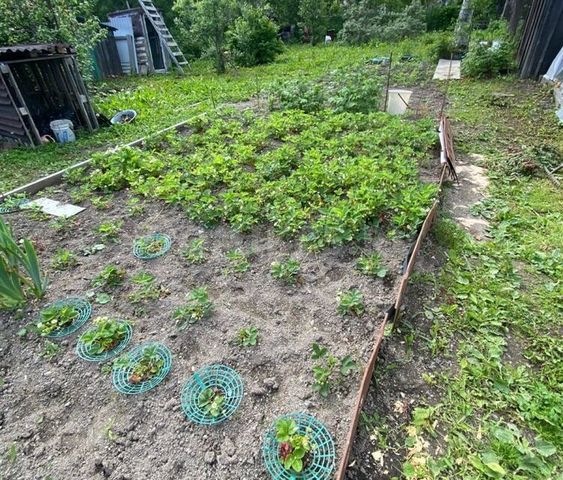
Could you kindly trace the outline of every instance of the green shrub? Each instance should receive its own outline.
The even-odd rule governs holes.
[[[516,46],[514,40],[508,31],[507,25],[505,21],[497,21],[491,23],[489,27],[485,30],[474,32],[471,44],[468,52],[462,62],[462,72],[464,76],[479,78],[488,78],[507,73],[516,68],[515,57]]]
[[[434,31],[447,30],[453,27],[459,14],[460,7],[459,2],[453,2],[446,5],[433,5],[426,9],[426,25],[427,31]]]
[[[276,56],[283,51],[283,45],[277,34],[278,27],[264,14],[262,9],[250,6],[243,9],[242,16],[237,18],[228,34],[229,49],[235,64],[247,67],[273,62]]]
[[[273,86],[270,91],[270,109],[291,110],[301,110],[308,113],[315,112],[321,110],[326,100],[322,87],[318,84],[312,81],[304,80],[292,80],[285,82],[281,82]]]

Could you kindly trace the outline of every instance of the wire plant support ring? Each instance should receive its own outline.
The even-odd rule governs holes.
[[[325,480],[332,479],[335,466],[335,448],[333,438],[323,424],[312,416],[304,413],[292,413],[277,418],[266,433],[262,447],[262,455],[267,470],[273,480]],[[313,447],[308,460],[303,470],[298,473],[286,469],[280,459],[280,444],[276,437],[276,425],[279,420],[293,420],[297,425],[299,435],[307,435]]]
[[[136,347],[129,352],[125,354],[126,365],[114,366],[112,374],[112,381],[114,386],[119,392],[130,395],[144,393],[154,388],[161,383],[171,370],[172,360],[172,356],[170,351],[165,345],[155,342],[147,342]],[[137,365],[141,360],[146,349],[154,347],[163,364],[159,371],[153,376],[147,380],[136,383],[132,383],[130,379]]]
[[[5,202],[0,203],[0,214],[7,214],[14,213],[21,210],[22,206],[30,201],[26,198],[19,198],[11,199],[9,197],[3,201]]]
[[[124,350],[130,342],[132,335],[132,328],[130,324],[124,320],[120,320],[119,323],[124,324],[126,329],[125,336],[111,349],[100,354],[96,354],[92,352],[92,348],[87,346],[82,340],[84,333],[79,339],[76,348],[76,354],[84,360],[94,362],[101,362],[106,361],[116,356]],[[95,326],[94,328],[90,330],[95,330]]]
[[[186,383],[182,391],[181,402],[183,410],[188,419],[196,423],[204,425],[211,425],[220,423],[226,420],[233,415],[241,403],[244,391],[243,383],[239,374],[233,369],[227,366],[219,364],[213,364],[202,368],[193,374],[193,375]],[[202,404],[202,396],[210,390],[224,396],[224,400],[217,415],[208,414]]]
[[[52,307],[65,307],[70,306],[77,312],[77,316],[69,326],[56,330],[47,335],[48,338],[58,338],[68,336],[76,331],[90,318],[92,310],[91,304],[87,301],[81,298],[75,297],[71,297],[65,299],[59,300],[45,306],[43,310]]]
[[[151,235],[148,235],[135,240],[133,248],[133,253],[135,257],[144,260],[154,259],[162,256],[169,251],[172,242],[168,235],[159,233],[158,232]],[[153,252],[153,244],[157,247]]]

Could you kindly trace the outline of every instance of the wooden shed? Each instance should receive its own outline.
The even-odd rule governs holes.
[[[49,123],[54,120],[67,119],[72,121],[75,128],[85,128],[92,131],[98,128],[96,116],[78,68],[74,49],[66,44],[42,44],[38,45],[17,45],[0,48],[0,140],[18,144],[41,145],[41,135],[52,135]]]

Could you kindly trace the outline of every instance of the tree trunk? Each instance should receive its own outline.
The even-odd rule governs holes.
[[[455,37],[454,44],[457,51],[461,53],[466,52],[468,48],[471,29],[471,24],[473,11],[471,3],[471,0],[463,0],[463,1],[455,28]]]

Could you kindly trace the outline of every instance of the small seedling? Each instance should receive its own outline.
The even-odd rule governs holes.
[[[381,255],[378,253],[373,253],[373,254],[361,257],[357,260],[356,267],[360,272],[366,275],[370,276],[374,278],[384,278],[387,274],[388,270],[381,265]]]
[[[361,316],[365,310],[365,306],[363,302],[363,296],[361,292],[357,289],[351,289],[346,292],[341,292],[340,295],[339,304],[337,310],[340,315],[344,316],[352,314],[357,316]]]
[[[109,209],[110,206],[113,199],[111,196],[101,196],[99,197],[93,197],[91,200],[92,205],[96,208],[100,210],[105,210]]]
[[[222,414],[224,410],[225,396],[222,390],[215,388],[205,388],[201,393],[198,400],[199,407],[203,410],[204,414],[216,418]]]
[[[293,259],[289,259],[281,263],[277,261],[271,264],[271,275],[275,278],[281,280],[286,283],[292,285],[296,283],[298,274],[300,269],[300,264],[298,260]]]
[[[104,426],[104,428],[103,432],[108,441],[113,442],[115,441],[117,437],[113,431],[114,421],[113,419],[110,419],[107,425]]]
[[[319,393],[321,396],[326,398],[335,386],[357,369],[357,364],[349,354],[339,359],[330,353],[326,347],[323,347],[316,343],[312,343],[312,349],[313,351],[311,357],[316,362],[313,368],[313,376],[315,381],[313,385],[313,390]]]
[[[46,341],[42,354],[43,357],[50,361],[51,360],[58,354],[61,348],[58,344],[55,343],[50,341]]]
[[[258,329],[255,327],[250,327],[246,328],[240,329],[237,335],[237,341],[240,346],[247,347],[254,346],[257,344],[258,334]]]
[[[75,308],[69,305],[51,305],[40,312],[40,319],[37,325],[38,333],[43,336],[47,336],[57,330],[70,326],[78,316],[79,314]]]
[[[308,434],[303,435],[299,433],[296,421],[292,419],[279,419],[276,423],[276,439],[278,442],[278,454],[284,468],[289,471],[293,471],[299,474],[306,466],[310,452],[315,448]]]
[[[52,260],[51,265],[53,269],[58,270],[67,270],[79,265],[75,254],[68,250],[64,249],[59,249],[55,254]]]
[[[204,244],[205,243],[203,239],[195,239],[186,246],[182,252],[183,257],[189,262],[193,264],[198,264],[206,262],[206,250]]]
[[[161,252],[165,246],[165,240],[161,238],[141,238],[136,242],[138,246],[140,251],[144,254],[152,255]]]
[[[50,219],[50,216],[44,212],[43,211],[41,207],[41,206],[35,204],[25,208],[26,212],[28,212],[28,217],[35,221],[46,221]]]
[[[145,210],[145,206],[141,203],[140,199],[136,197],[131,197],[127,202],[127,214],[132,217],[139,216],[143,214]]]
[[[193,324],[209,316],[213,308],[213,304],[209,300],[207,289],[206,287],[199,287],[190,291],[187,297],[188,303],[184,306],[177,309],[174,313],[173,317],[176,321],[179,329],[185,329],[188,324]]]
[[[105,267],[100,273],[97,277],[95,277],[92,283],[93,287],[106,288],[113,288],[123,285],[126,274],[126,270],[115,265],[111,264]]]
[[[72,189],[69,193],[72,203],[81,203],[89,198],[92,192],[91,188],[87,185],[82,185]]]
[[[9,463],[13,463],[16,461],[17,457],[17,446],[15,442],[11,443],[6,452],[6,457]]]
[[[156,346],[147,346],[143,351],[141,358],[137,361],[129,378],[129,382],[133,384],[138,384],[149,380],[161,371],[165,364],[164,360],[160,355]],[[129,357],[126,355],[114,362],[114,368],[120,368],[129,367],[131,361]]]
[[[156,277],[148,272],[141,271],[132,278],[132,282],[136,285],[136,288],[128,297],[131,302],[135,304],[139,304],[149,300],[157,300],[162,294],[168,291],[162,286],[155,283]]]
[[[98,317],[93,322],[94,328],[87,331],[80,337],[80,341],[86,346],[88,352],[93,355],[98,355],[110,351],[118,345],[125,337],[127,333],[127,323],[108,317]]]
[[[114,222],[108,222],[100,224],[97,229],[97,233],[101,235],[106,240],[116,241],[123,223],[122,221],[118,221]]]
[[[63,216],[59,217],[50,223],[51,228],[52,228],[57,232],[61,233],[65,233],[71,231],[76,225],[76,221],[73,217]]]
[[[235,249],[227,252],[226,256],[228,260],[230,265],[225,269],[225,273],[229,274],[232,273],[244,273],[250,268],[250,264],[247,256],[239,249]]]

